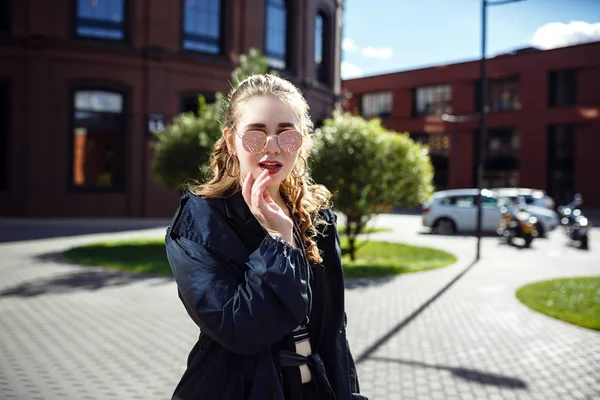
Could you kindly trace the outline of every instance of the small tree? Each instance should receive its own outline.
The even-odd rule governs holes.
[[[351,259],[355,259],[357,235],[361,233],[371,218],[379,213],[391,210],[395,206],[414,206],[426,201],[433,192],[433,170],[427,149],[411,140],[408,135],[386,130],[377,119],[367,121],[360,117],[347,114],[335,114],[332,118],[324,121],[324,125],[315,132],[313,159],[313,176],[316,182],[323,184],[333,192],[334,206],[346,216],[346,231],[349,242],[349,252]]]
[[[183,113],[176,116],[170,124],[166,126],[165,131],[156,135],[156,140],[153,145],[155,151],[151,169],[153,174],[158,181],[165,186],[172,189],[180,188],[186,181],[191,180],[204,181],[210,174],[210,169],[208,164],[212,147],[221,134],[221,122],[228,105],[226,96],[218,91],[215,103],[207,104],[203,96],[199,96],[199,107],[198,114],[190,113]],[[266,72],[268,67],[266,58],[257,49],[250,49],[249,54],[240,56],[240,65],[231,73],[231,81],[234,86],[253,74],[262,74]]]

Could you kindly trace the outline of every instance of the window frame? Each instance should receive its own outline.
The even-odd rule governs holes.
[[[333,76],[332,78],[333,72],[331,66],[333,65],[332,58],[333,55],[331,43],[331,38],[336,34],[332,29],[332,20],[331,13],[324,9],[319,8],[315,16],[315,55],[314,59],[315,65],[315,75],[318,82],[328,87],[332,86]],[[316,64],[316,45],[317,41],[316,34],[316,22],[318,17],[322,18],[321,40],[321,64]]]
[[[184,111],[184,104],[189,100],[195,98],[197,99],[200,95],[205,96],[206,104],[213,104],[216,100],[216,92],[211,93],[204,91],[185,91],[179,93],[179,113],[188,112],[192,112],[197,116],[197,109],[193,111],[192,110]]]
[[[81,35],[77,32],[80,20],[78,10],[79,0],[71,0],[73,1],[71,9],[72,9],[72,37],[78,40],[94,41],[108,43],[130,43],[130,21],[131,11],[130,9],[132,1],[128,0],[119,0],[123,2],[123,20],[121,24],[121,30],[123,34],[123,38],[117,39],[108,38],[106,37]]]
[[[0,34],[4,33],[5,34],[11,35],[12,33],[12,0],[0,0],[4,6],[4,9],[0,9],[2,11],[3,17],[0,17],[0,18],[4,18],[3,24],[5,24],[5,29],[0,29]],[[0,23],[0,27],[2,26]]]
[[[577,100],[578,96],[577,84],[578,80],[578,70],[573,68],[572,69],[552,70],[548,72],[547,87],[548,93],[547,106],[550,108],[574,106],[578,104]],[[563,101],[559,101],[559,97],[557,92],[558,86],[558,82],[564,82],[566,74],[572,74],[573,81],[571,85],[572,91],[570,92],[571,96]]]
[[[452,109],[453,91],[452,85],[448,83],[440,83],[438,84],[434,84],[422,86],[418,86],[413,89],[413,113],[412,111],[413,118],[424,118],[430,116],[439,116],[445,113],[452,113]],[[446,101],[449,107],[449,110],[440,114],[435,113],[419,112],[419,91],[427,89],[439,89],[446,87],[449,89],[449,99]],[[434,104],[436,101],[431,101],[427,104]]]
[[[394,98],[392,90],[384,90],[378,91],[366,92],[362,93],[360,99],[360,113],[362,117],[366,119],[379,118],[383,120],[389,119],[391,117],[393,110],[393,98]],[[389,105],[389,113],[369,114],[370,115],[365,114],[365,96],[380,96],[385,95],[389,94],[390,98]]]
[[[75,83],[69,87],[69,103],[67,151],[68,156],[67,169],[67,184],[68,192],[73,193],[126,193],[129,179],[129,151],[130,139],[129,135],[131,126],[129,117],[131,93],[130,89],[121,85],[101,83]],[[122,96],[122,109],[121,113],[123,120],[123,125],[124,131],[121,139],[121,143],[123,150],[122,158],[123,178],[121,184],[108,187],[80,185],[75,185],[73,181],[74,168],[73,164],[75,117],[76,108],[75,103],[76,93],[82,91],[103,91],[118,94]]]
[[[285,51],[284,60],[285,66],[282,68],[272,64],[272,57],[269,56],[267,45],[267,39],[269,35],[268,26],[268,19],[270,0],[265,0],[264,21],[264,38],[263,42],[264,48],[264,54],[267,58],[268,68],[279,71],[286,71],[291,72],[293,69],[293,52],[290,50],[293,43],[294,25],[294,21],[291,15],[293,10],[293,2],[290,0],[284,0],[286,13],[285,18]]]
[[[518,75],[510,75],[499,78],[488,78],[487,83],[487,100],[486,104],[488,107],[488,113],[520,111],[522,110],[521,94],[522,93],[521,86],[521,77]],[[493,108],[492,101],[493,89],[498,86],[502,87],[506,86],[507,82],[516,82],[517,89],[516,94],[518,106],[512,107],[502,107],[495,109]],[[481,80],[476,80],[474,87],[475,92],[474,97],[475,102],[474,109],[478,112],[482,111],[483,104],[481,100]]]
[[[187,48],[184,45],[187,33],[185,29],[185,11],[186,9],[185,4],[186,0],[181,0],[180,5],[180,16],[181,20],[180,27],[180,47],[182,51],[191,54],[196,54],[219,57],[226,54],[225,46],[226,44],[226,31],[225,27],[226,21],[226,0],[219,0],[220,5],[219,26],[219,34],[218,43],[219,51],[215,53]]]

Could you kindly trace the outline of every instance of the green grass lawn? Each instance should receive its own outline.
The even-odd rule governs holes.
[[[357,241],[357,256],[355,261],[350,261],[350,256],[346,253],[345,249],[348,245],[348,241],[346,237],[341,237],[341,243],[343,254],[342,258],[344,269],[344,276],[351,277],[382,276],[421,271],[438,268],[449,265],[456,262],[456,257],[449,253],[433,248],[411,246],[403,244],[373,241]]]
[[[600,277],[576,277],[551,280],[533,283],[519,288],[516,293],[519,300],[529,307],[543,314],[580,326],[600,331]]]
[[[425,270],[442,267],[453,263],[457,260],[453,255],[436,249],[381,242],[370,241],[358,250],[356,259],[353,263],[347,255],[343,255],[344,274],[348,277],[362,277],[391,275]],[[114,242],[104,242],[70,249],[64,253],[67,258],[78,263],[105,267],[129,271],[167,275],[171,275],[171,271],[166,258],[163,239],[147,239],[145,240],[133,240]],[[347,239],[342,236],[341,241],[343,248],[347,246]],[[358,246],[362,246],[360,240]]]

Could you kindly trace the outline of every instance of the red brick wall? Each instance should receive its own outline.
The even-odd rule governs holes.
[[[520,76],[520,100],[523,107],[518,111],[489,113],[487,117],[487,128],[516,127],[519,132],[520,186],[547,189],[548,126],[555,124],[570,124],[576,126],[576,142],[575,189],[583,194],[588,207],[600,207],[600,189],[593,177],[600,171],[600,59],[600,42],[596,42],[547,51],[499,56],[488,60],[488,73],[491,78]],[[353,96],[343,104],[347,111],[356,112],[360,109],[361,93],[389,90],[393,91],[393,108],[391,117],[383,122],[387,127],[396,131],[425,132],[433,133],[442,130],[449,135],[451,146],[449,158],[449,186],[453,187],[455,160],[452,145],[454,126],[433,117],[423,118],[412,118],[413,88],[438,84],[450,84],[452,88],[452,102],[453,114],[472,116],[475,112],[475,84],[479,79],[479,62],[475,61],[348,80],[343,82],[343,91]],[[548,103],[548,77],[551,70],[577,69],[577,105],[549,108]],[[479,127],[479,117],[475,115],[472,121],[459,124],[458,165],[458,187],[473,187],[473,134]]]

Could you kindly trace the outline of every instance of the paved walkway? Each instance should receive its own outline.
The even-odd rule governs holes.
[[[412,216],[389,215],[378,219],[377,225],[393,227],[394,231],[372,236],[447,249],[459,255],[459,262],[452,267],[391,278],[347,281],[348,336],[358,367],[362,391],[372,399],[600,399],[600,333],[576,327],[533,312],[519,303],[514,296],[514,289],[529,281],[574,275],[600,275],[600,230],[593,231],[590,253],[567,246],[561,232],[553,232],[549,239],[536,241],[532,250],[521,250],[501,244],[493,237],[483,240],[483,261],[473,265],[475,240],[467,237],[440,237],[421,233],[420,218]],[[119,232],[52,238],[52,226],[46,221],[44,239],[0,243],[0,399],[167,399],[185,368],[186,357],[198,333],[179,301],[172,279],[122,273],[70,264],[61,259],[60,252],[72,246],[111,238],[161,236],[165,229],[157,228],[131,231],[122,226]],[[40,228],[32,220],[19,228],[35,237]],[[13,221],[0,221],[0,237],[6,237],[6,229],[16,229]]]

